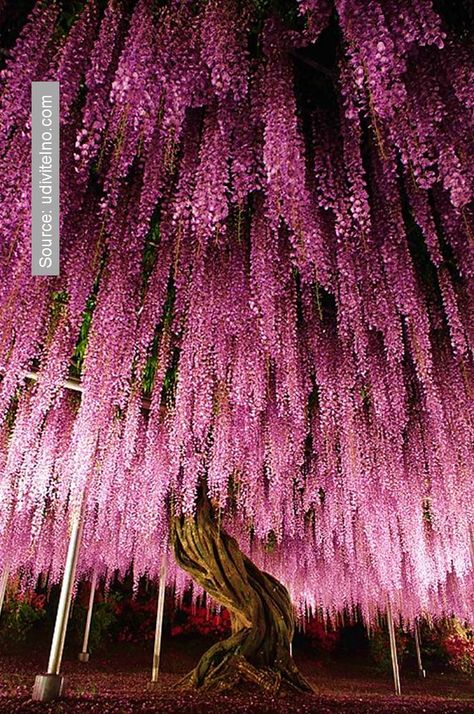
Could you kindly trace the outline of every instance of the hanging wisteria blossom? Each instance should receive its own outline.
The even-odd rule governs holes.
[[[244,0],[86,0],[72,16],[53,2],[39,0],[11,43],[1,74],[0,113],[0,567],[35,578],[43,573],[60,578],[71,519],[82,513],[84,531],[77,577],[92,572],[156,576],[169,547],[183,569],[232,613],[233,635],[204,656],[185,684],[225,687],[247,677],[273,692],[283,684],[303,691],[309,687],[288,652],[294,626],[293,602],[299,612],[357,608],[368,622],[388,604],[409,622],[423,612],[473,617],[474,555],[474,290],[472,29],[463,22],[463,7],[427,0],[311,0],[271,2]],[[30,277],[30,82],[57,79],[61,87],[61,268],[59,277]],[[81,394],[64,390],[65,379],[80,381]],[[185,581],[171,566],[168,577],[182,590]]]

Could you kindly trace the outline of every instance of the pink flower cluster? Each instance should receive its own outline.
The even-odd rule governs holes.
[[[474,493],[474,419],[474,250],[472,218],[472,59],[464,38],[434,12],[429,0],[299,2],[297,20],[290,28],[269,9],[264,19],[235,0],[205,3],[171,0],[154,12],[151,3],[139,0],[131,11],[111,1],[103,13],[89,1],[65,38],[55,31],[56,5],[37,3],[1,73],[0,118],[0,374],[0,568],[60,578],[72,515],[82,506],[85,526],[78,574],[126,572],[156,576],[167,550],[170,515],[194,512],[198,485],[204,480],[224,522],[254,559],[288,585],[299,608],[334,612],[358,606],[369,621],[388,599],[409,620],[424,611],[472,616]],[[30,278],[28,82],[52,78],[62,82],[62,264],[59,278]],[[324,76],[331,86],[322,100],[311,83],[302,87],[301,72],[318,71],[311,54],[324,32],[334,32],[338,58]],[[81,376],[82,396],[62,390],[78,338],[91,319]],[[170,565],[169,576],[181,593],[188,580]],[[144,396],[144,380],[152,363],[153,380]],[[33,368],[38,381],[26,379]]]

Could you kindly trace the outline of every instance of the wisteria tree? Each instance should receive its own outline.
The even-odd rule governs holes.
[[[473,455],[474,242],[472,224],[473,55],[469,3],[420,0],[161,0],[75,2],[73,16],[47,0],[35,4],[23,27],[7,32],[11,46],[1,75],[0,410],[0,565],[35,578],[42,571],[59,578],[71,515],[81,512],[85,528],[79,570],[155,575],[170,542],[179,566],[232,615],[233,635],[210,649],[182,684],[226,689],[248,679],[273,692],[282,686],[308,690],[290,655],[295,606],[329,612],[356,607],[368,621],[389,602],[408,621],[422,612],[472,614],[473,577],[470,541],[474,518]],[[30,81],[50,79],[61,82],[61,276],[32,279],[30,273]],[[82,395],[61,388],[67,378],[81,379]]]

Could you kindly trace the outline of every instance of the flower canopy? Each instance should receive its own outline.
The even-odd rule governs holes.
[[[194,511],[198,486],[204,482],[223,520],[257,562],[284,580],[298,604],[335,610],[357,605],[368,618],[391,597],[401,613],[410,618],[422,610],[472,615],[474,492],[474,278],[472,122],[474,102],[470,35],[456,13],[434,8],[430,0],[303,0],[299,2],[109,0],[86,2],[72,24],[55,2],[38,2],[10,51],[1,75],[0,116],[0,375],[0,567],[60,576],[71,515],[83,507],[84,541],[78,568],[157,574],[172,514]],[[30,276],[30,81],[53,79],[61,85],[61,274],[58,278]],[[81,379],[82,394],[62,388],[67,376]]]

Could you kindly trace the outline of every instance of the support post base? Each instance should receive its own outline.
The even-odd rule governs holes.
[[[64,678],[62,675],[52,674],[45,673],[36,676],[32,694],[32,699],[36,701],[45,702],[53,701],[61,696],[63,690]]]
[[[90,654],[87,652],[80,652],[78,655],[78,660],[83,663],[87,663],[89,660]]]
[[[426,678],[426,671],[423,669],[419,669],[418,672],[418,676],[421,680],[422,679]]]
[[[150,680],[147,684],[147,690],[150,691],[154,691],[162,687],[161,682],[157,681],[152,681]]]

